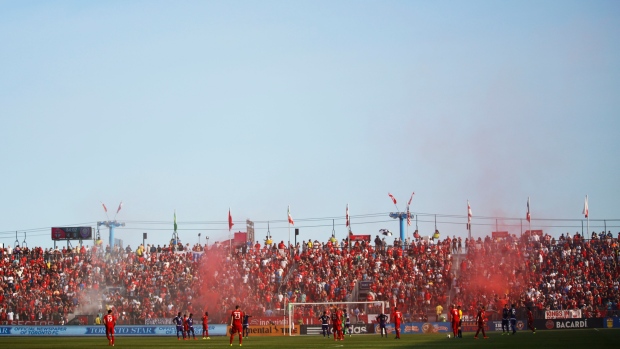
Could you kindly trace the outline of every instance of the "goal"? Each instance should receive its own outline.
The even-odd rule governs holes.
[[[300,334],[293,331],[295,325],[300,325],[304,323],[303,319],[308,317],[307,313],[314,314],[312,318],[315,319],[319,317],[324,311],[328,311],[334,306],[335,306],[341,309],[346,308],[352,324],[356,324],[363,322],[354,314],[358,313],[362,315],[360,317],[368,319],[368,314],[377,314],[385,312],[386,303],[382,301],[360,301],[356,302],[323,302],[289,303],[288,308],[288,319],[287,323],[288,327],[288,334],[291,336]]]

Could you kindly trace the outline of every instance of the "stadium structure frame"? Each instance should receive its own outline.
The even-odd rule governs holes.
[[[375,304],[373,305],[381,304],[381,312],[385,313],[386,302],[382,301],[359,301],[355,302],[347,301],[341,302],[292,302],[288,304],[289,309],[288,314],[288,332],[289,336],[294,335],[293,330],[294,312],[295,306],[316,305],[326,305],[331,306],[333,305],[340,306],[348,304]]]

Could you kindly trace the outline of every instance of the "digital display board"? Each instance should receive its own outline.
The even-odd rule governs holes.
[[[51,236],[52,240],[92,240],[92,227],[52,227],[51,230]]]

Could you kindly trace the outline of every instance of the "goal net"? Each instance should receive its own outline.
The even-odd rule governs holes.
[[[319,318],[325,310],[329,316],[334,306],[340,309],[346,309],[349,318],[352,325],[364,325],[372,322],[379,313],[384,313],[386,304],[381,301],[359,301],[357,302],[323,302],[289,303],[288,308],[288,334],[291,336],[300,334],[293,330],[297,325],[299,329],[303,325],[316,325],[311,327],[316,328],[320,328],[321,323]],[[316,333],[308,330],[308,334],[318,334],[318,329]]]

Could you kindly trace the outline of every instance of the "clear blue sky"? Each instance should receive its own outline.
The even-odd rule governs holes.
[[[531,196],[532,226],[556,235],[580,230],[584,197],[588,193],[591,225],[598,219],[620,219],[620,135],[620,1],[102,1],[1,1],[0,6],[0,157],[2,164],[0,194],[0,243],[14,245],[16,230],[20,243],[26,230],[28,245],[51,246],[50,226],[89,225],[106,218],[100,202],[107,204],[111,219],[121,199],[125,204],[116,218],[127,223],[115,236],[136,247],[144,231],[149,233],[148,243],[163,243],[171,238],[173,213],[176,209],[180,236],[184,242],[197,243],[199,233],[210,236],[210,243],[228,236],[226,221],[229,206],[236,224],[234,230],[243,230],[246,217],[256,221],[257,236],[264,236],[268,220],[275,240],[287,240],[287,204],[301,232],[300,240],[329,238],[335,218],[337,237],[343,238],[345,206],[349,203],[354,233],[375,235],[383,227],[398,232],[398,223],[386,216],[395,209],[386,193],[394,193],[402,211],[413,190],[412,212],[437,214],[441,233],[465,237],[466,201],[472,202],[475,236],[487,235],[496,227],[480,216],[525,218],[527,196]],[[419,215],[419,228],[424,236],[433,232],[435,217]],[[620,232],[620,221],[615,221],[609,230]]]

